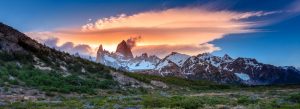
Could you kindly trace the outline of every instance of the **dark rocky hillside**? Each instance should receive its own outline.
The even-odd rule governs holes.
[[[15,85],[23,87],[31,87],[36,88],[43,91],[68,93],[72,92],[83,93],[96,94],[98,89],[109,89],[116,88],[116,83],[113,79],[110,73],[111,69],[100,64],[94,63],[69,54],[67,53],[56,50],[43,45],[28,37],[24,34],[0,22],[0,82],[1,86],[8,86]]]

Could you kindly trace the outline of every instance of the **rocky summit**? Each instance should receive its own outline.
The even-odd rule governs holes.
[[[133,58],[133,53],[132,55],[131,49],[124,40],[118,44],[116,51],[116,53],[119,53],[123,55],[124,57],[129,58]]]

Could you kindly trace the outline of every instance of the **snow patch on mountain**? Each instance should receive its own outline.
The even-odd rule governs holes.
[[[256,61],[255,59],[247,58],[245,58],[244,61],[247,66],[252,66],[256,68],[261,67]]]
[[[128,67],[130,71],[139,70],[147,70],[154,69],[155,68],[155,64],[148,61],[143,60],[140,62],[130,63],[129,62]]]
[[[248,74],[242,73],[234,73],[236,76],[240,78],[240,79],[245,81],[250,80],[250,78]]]
[[[116,62],[116,58],[115,60],[114,58],[107,55],[104,55],[104,60],[107,61],[112,62]]]
[[[221,57],[215,56],[212,55],[208,53],[205,53],[200,55],[197,57],[201,60],[205,61],[210,64],[214,66],[215,67],[219,68],[222,60],[221,61]]]
[[[170,53],[172,54],[166,57],[168,58],[165,58],[173,62],[180,67],[182,67],[183,63],[191,56],[187,55],[174,52],[172,53]]]
[[[169,64],[168,60],[163,60],[163,62],[161,62],[157,65],[155,69],[158,70],[159,70],[164,67],[168,65],[169,65]]]

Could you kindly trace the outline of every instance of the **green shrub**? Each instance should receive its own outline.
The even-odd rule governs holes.
[[[123,73],[128,76],[136,79],[140,81],[142,81],[146,83],[150,83],[152,79],[153,80],[161,81],[165,83],[179,86],[186,87],[193,89],[199,90],[214,89],[228,89],[232,88],[228,85],[220,85],[215,83],[211,81],[199,80],[192,80],[176,77],[164,77],[152,75],[143,74],[133,73]]]
[[[35,87],[44,91],[50,92],[54,91],[56,92],[67,93],[74,92],[81,93],[96,94],[95,89],[107,89],[116,87],[117,82],[113,81],[112,77],[109,73],[109,69],[99,64],[95,63],[79,58],[72,57],[68,54],[61,53],[53,49],[49,49],[53,52],[41,49],[33,49],[35,55],[43,62],[48,66],[50,66],[53,70],[49,71],[45,71],[34,68],[34,62],[32,53],[12,53],[0,52],[0,83],[1,85],[7,82],[14,85],[18,85],[20,81],[26,85],[30,87]],[[67,65],[72,69],[68,71],[72,75],[65,77],[61,74],[59,68],[61,61],[73,63]],[[84,78],[79,77],[81,72],[81,68],[87,69],[87,72],[83,75],[81,74]],[[10,75],[16,78],[16,80],[9,80]],[[29,46],[25,43],[22,43],[24,47]],[[16,64],[16,63],[20,63],[21,67]]]
[[[164,96],[162,96],[147,96],[143,98],[142,104],[148,108],[164,108],[162,107],[169,108],[178,108],[191,109],[195,109],[203,107],[205,103],[206,104],[212,106],[216,105],[217,104],[225,104],[229,102],[229,101],[222,97],[200,97],[184,96],[162,97]]]
[[[300,103],[300,93],[298,93],[294,94],[289,95],[288,99],[287,97],[288,100],[296,103]]]
[[[237,103],[239,104],[241,104],[245,105],[258,103],[259,100],[257,99],[246,96],[242,96],[238,98]]]

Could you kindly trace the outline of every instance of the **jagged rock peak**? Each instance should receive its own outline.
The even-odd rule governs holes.
[[[124,57],[129,58],[133,58],[133,53],[132,55],[131,49],[124,40],[122,42],[118,44],[116,51],[118,53],[122,54]]]
[[[232,58],[227,54],[226,54],[221,58],[224,60],[232,60],[234,58]]]
[[[148,54],[147,53],[143,53],[141,56],[141,57],[146,58],[148,58]]]
[[[176,65],[181,67],[186,60],[191,56],[184,54],[183,54],[176,52],[172,52],[172,53],[166,56],[165,58],[175,63]]]
[[[178,52],[171,52],[171,54],[169,55],[180,54]]]
[[[175,52],[171,52],[170,54],[165,57],[167,58],[171,56],[178,56],[191,57],[189,55],[181,53]]]
[[[102,44],[100,44],[100,45],[97,52],[96,57],[96,62],[101,62],[102,60],[103,52],[104,52]]]
[[[212,54],[208,53],[203,53],[196,56],[199,57],[207,57],[214,56]]]
[[[104,51],[102,44],[101,43],[98,49],[97,54],[98,54]]]
[[[247,62],[251,62],[258,63],[258,61],[256,59],[252,58],[244,58],[240,57],[236,59],[236,61]]]

